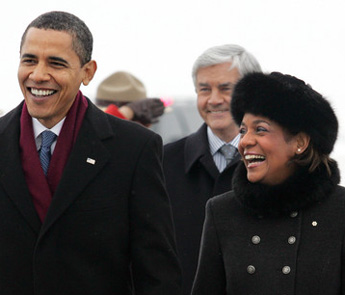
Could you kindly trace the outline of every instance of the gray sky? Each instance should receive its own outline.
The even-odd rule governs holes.
[[[85,21],[94,35],[94,51],[93,58],[98,62],[98,70],[94,79],[89,86],[82,88],[84,94],[93,100],[99,82],[115,71],[124,70],[131,72],[144,82],[149,96],[168,96],[177,99],[195,96],[190,73],[193,62],[200,53],[209,47],[229,43],[235,43],[243,46],[255,55],[265,71],[279,71],[297,76],[310,84],[330,100],[340,120],[341,126],[339,140],[333,155],[345,169],[345,156],[343,150],[345,146],[345,56],[345,5],[343,0],[292,0],[288,1],[272,0],[212,0],[176,0],[172,1],[158,0],[130,0],[124,1],[90,0],[78,1],[64,0],[54,1],[33,0],[26,2],[19,0],[7,1],[2,11],[0,34],[2,38],[3,68],[0,73],[3,92],[0,102],[0,108],[6,112],[16,106],[23,99],[16,78],[19,58],[19,44],[21,36],[29,22],[43,12],[54,10],[64,10],[75,14]]]

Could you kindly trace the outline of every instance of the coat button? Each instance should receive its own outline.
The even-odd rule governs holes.
[[[297,217],[298,213],[299,212],[295,211],[290,213],[290,217],[294,218]]]
[[[288,243],[291,245],[293,245],[296,241],[296,237],[294,236],[290,236],[288,239]]]
[[[256,270],[254,266],[253,265],[249,265],[247,268],[247,272],[250,274],[254,274]]]
[[[255,235],[254,235],[251,240],[253,244],[259,244],[261,240],[261,238],[259,236]]]
[[[282,269],[282,273],[285,274],[289,274],[291,270],[292,269],[288,266],[284,266]]]

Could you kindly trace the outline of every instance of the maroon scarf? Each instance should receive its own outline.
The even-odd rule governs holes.
[[[33,201],[34,205],[41,220],[43,222],[49,207],[52,198],[61,178],[65,166],[76,139],[89,103],[80,91],[79,91],[73,104],[68,112],[57,141],[50,163],[46,177],[41,166],[36,146],[35,141],[32,123],[32,117],[29,115],[26,104],[24,103],[20,120],[21,128],[20,140],[21,156],[22,165],[27,185]]]

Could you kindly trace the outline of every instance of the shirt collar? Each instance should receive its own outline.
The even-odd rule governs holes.
[[[38,119],[34,118],[32,118],[33,128],[34,133],[34,137],[37,138],[43,131],[48,130],[52,131],[53,132],[58,136],[62,128],[64,121],[66,117],[65,117],[58,123],[53,127],[50,129],[47,128],[38,121]]]

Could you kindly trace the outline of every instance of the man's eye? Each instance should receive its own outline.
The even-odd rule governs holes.
[[[25,64],[30,64],[36,62],[32,59],[23,59],[21,62]]]
[[[51,62],[51,65],[57,67],[64,67],[66,66],[62,63],[58,62]]]
[[[242,136],[243,135],[246,133],[246,129],[244,128],[240,128],[239,132]]]

